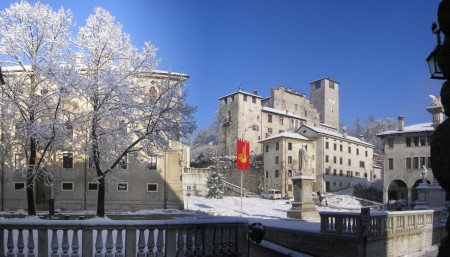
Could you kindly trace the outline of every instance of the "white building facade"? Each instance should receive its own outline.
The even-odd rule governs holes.
[[[426,109],[431,113],[433,118],[432,122],[415,124],[407,126],[404,125],[405,121],[403,116],[398,117],[397,130],[387,131],[377,134],[384,140],[384,150],[385,154],[384,169],[384,177],[383,202],[386,203],[390,200],[398,200],[402,199],[407,200],[410,204],[418,199],[416,188],[422,180],[422,173],[426,168],[428,183],[435,181],[431,167],[431,156],[430,151],[431,137],[435,129],[444,119],[443,107],[437,100],[434,104]]]

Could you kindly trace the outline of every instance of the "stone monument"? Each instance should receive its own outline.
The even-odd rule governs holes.
[[[299,165],[298,169],[295,174],[292,178],[294,194],[294,200],[291,208],[287,213],[287,217],[294,219],[313,220],[317,220],[320,218],[317,210],[312,200],[312,191],[313,183],[315,179],[314,175],[308,167],[308,155],[306,150],[303,146],[299,151]]]
[[[418,192],[418,199],[416,204],[413,209],[420,210],[429,209],[428,202],[428,191],[429,187],[427,181],[427,175],[428,171],[426,167],[427,166],[423,166],[421,175],[422,181],[416,188]]]

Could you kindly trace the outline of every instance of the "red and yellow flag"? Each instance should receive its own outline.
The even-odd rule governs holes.
[[[236,144],[237,149],[236,150],[236,168],[242,170],[248,170],[250,166],[250,157],[249,152],[250,154],[249,147],[249,141],[246,141],[242,139],[238,138]]]

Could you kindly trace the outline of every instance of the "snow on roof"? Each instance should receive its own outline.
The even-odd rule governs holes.
[[[405,126],[403,130],[399,131],[400,130],[393,130],[382,132],[376,135],[381,137],[387,135],[399,134],[410,133],[414,133],[430,131],[434,131],[434,128],[431,122],[427,123],[420,123],[407,126]]]
[[[291,112],[290,112],[283,110],[276,109],[269,107],[264,107],[266,106],[262,107],[262,111],[264,111],[278,114],[295,118],[305,120],[307,120],[303,117],[298,115]]]
[[[282,138],[283,137],[296,139],[303,140],[309,140],[308,138],[299,134],[295,132],[281,132],[283,133],[273,135],[263,140],[258,141],[261,142],[263,142],[274,139],[278,138]]]
[[[319,125],[330,128],[337,130],[337,128],[331,125],[324,123],[319,123]]]
[[[155,74],[170,75],[168,74],[179,76],[185,77],[189,78],[189,75],[184,73],[180,73],[167,71],[159,70],[152,70],[151,73]]]
[[[251,93],[241,90],[237,90],[239,91],[236,91],[232,93],[226,95],[219,98],[217,99],[220,100],[223,98],[227,98],[226,97],[239,93],[240,93],[251,96],[256,97],[262,99],[262,97],[258,95]]]
[[[27,70],[31,71],[32,69],[31,65],[24,65],[23,67],[21,66],[9,66],[1,67],[2,69],[2,71],[10,72],[13,71],[23,71],[24,67]]]
[[[336,132],[321,128],[308,125],[303,125],[296,131],[299,131],[302,127],[306,127],[320,134],[323,134],[328,136],[337,138],[337,139],[346,141],[350,141],[354,143],[365,145],[371,147],[373,147],[373,145],[358,138],[351,136],[347,135],[345,138],[344,135],[342,133]]]
[[[169,75],[179,76],[187,78],[189,78],[189,75],[182,73],[173,72],[160,70],[153,70],[149,72],[150,74],[159,75]],[[30,65],[24,65],[23,67],[21,66],[8,66],[2,67],[2,71],[9,72],[19,71],[23,71],[23,68],[30,71],[32,70],[32,66]]]

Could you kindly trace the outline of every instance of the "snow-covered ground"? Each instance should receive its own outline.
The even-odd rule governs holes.
[[[192,196],[185,200],[185,209],[195,212],[199,215],[206,214],[217,216],[234,216],[248,218],[250,222],[259,222],[266,226],[303,230],[304,231],[320,231],[320,225],[319,220],[313,222],[309,222],[297,220],[292,220],[287,218],[287,212],[292,206],[290,201],[280,199],[278,200],[272,200],[260,198],[248,198],[244,197],[242,200],[242,215],[241,212],[241,197],[227,196],[221,199],[208,198],[197,196]],[[330,195],[326,196],[322,203],[328,202],[328,206],[322,206],[318,207],[318,211],[353,211],[359,211],[361,207],[360,203],[352,197],[348,195]]]

